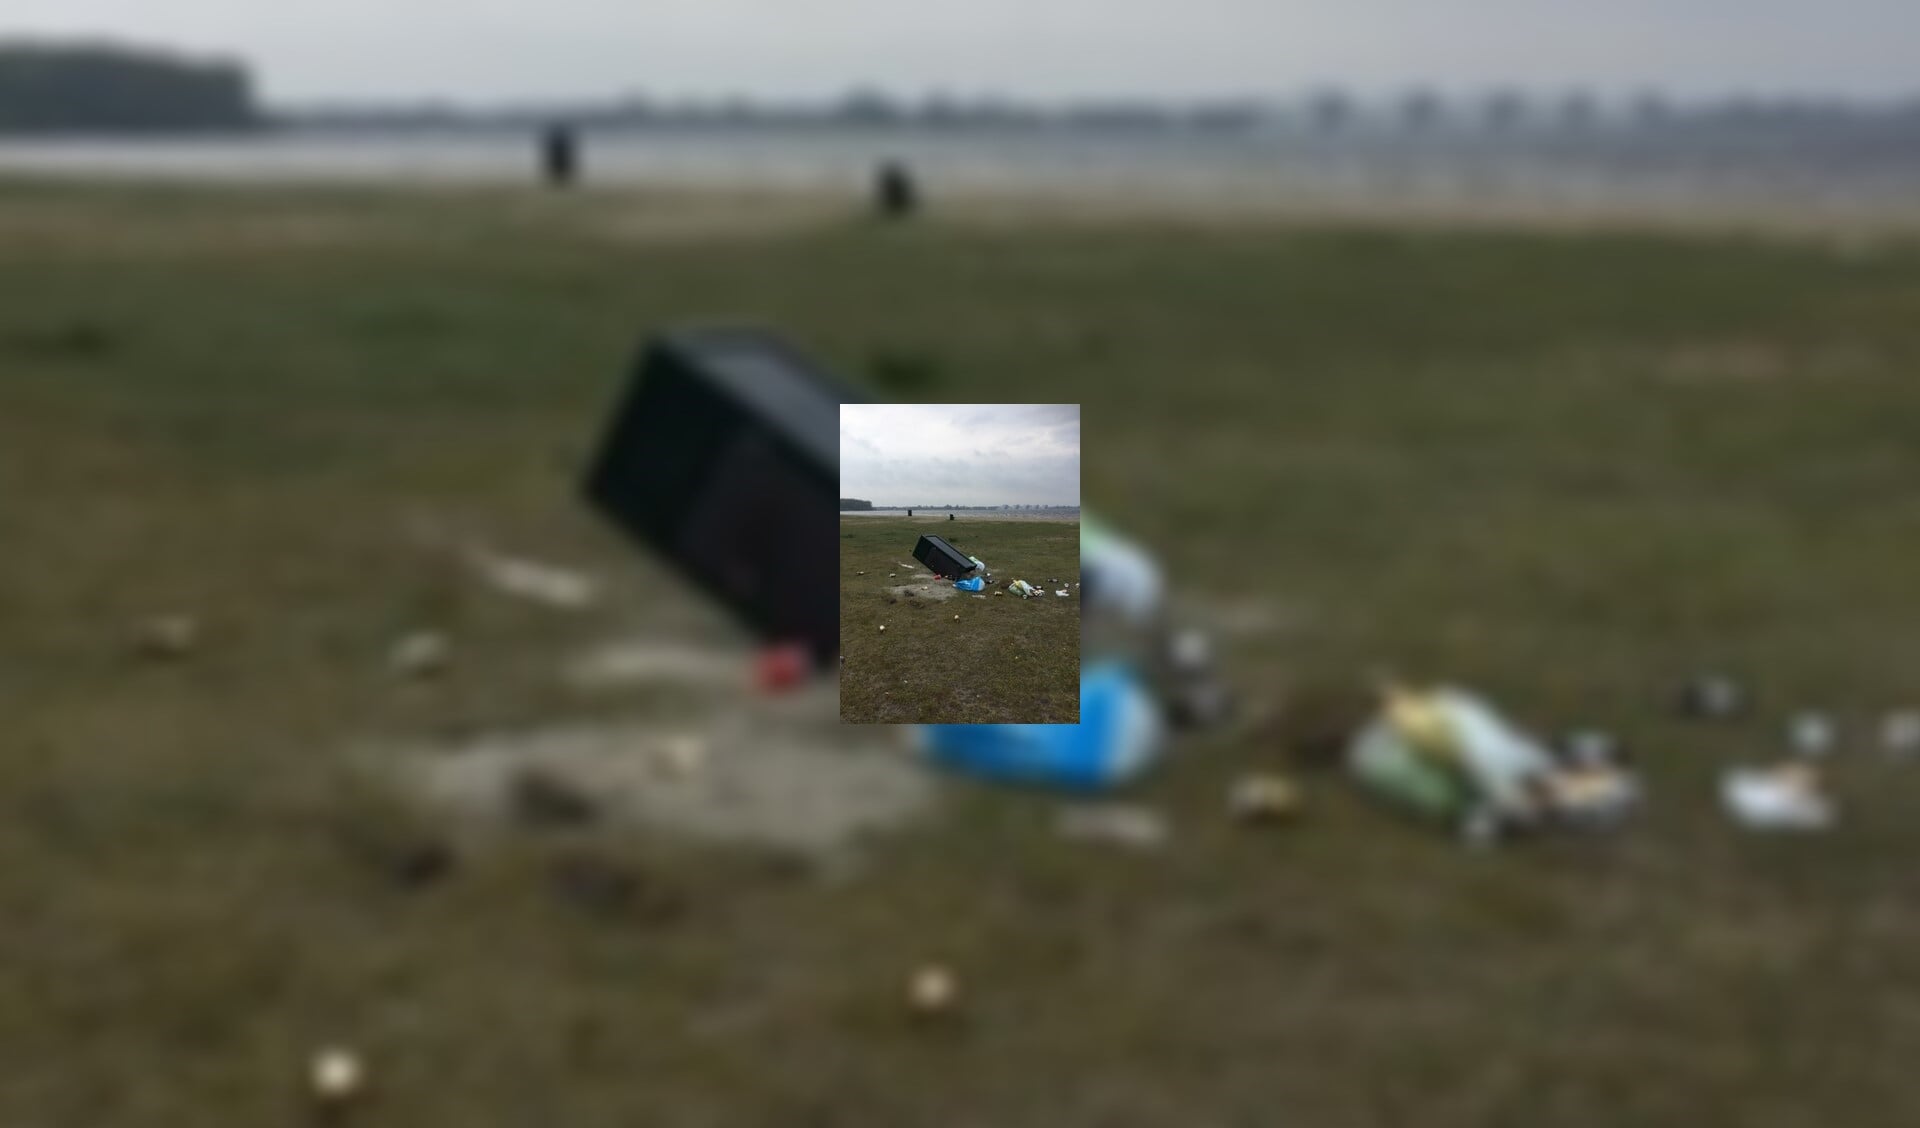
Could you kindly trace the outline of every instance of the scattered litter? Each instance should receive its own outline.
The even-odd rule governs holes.
[[[1354,737],[1348,752],[1348,768],[1364,787],[1402,807],[1459,826],[1470,841],[1498,839],[1508,831],[1556,826],[1586,828],[1617,825],[1639,804],[1638,783],[1620,767],[1571,768],[1558,764],[1543,746],[1508,723],[1484,701],[1459,689],[1443,688],[1422,693],[1390,687],[1379,714]]]
[[[1126,666],[1107,662],[1082,672],[1079,724],[935,725],[923,729],[924,748],[931,759],[948,769],[990,781],[1046,787],[1070,791],[1095,792],[1115,788],[1138,778],[1157,761],[1162,749],[1163,731],[1159,711],[1143,685]]]
[[[784,692],[802,684],[812,666],[812,654],[805,645],[794,643],[763,648],[757,656],[754,669],[756,687],[766,693]]]
[[[1003,591],[996,591],[991,594],[995,597],[1003,597],[1006,593]]]
[[[1171,690],[1167,704],[1168,716],[1178,728],[1189,731],[1211,729],[1224,724],[1233,714],[1235,705],[1233,693],[1228,686],[1210,674],[1196,676]]]
[[[1038,590],[1026,581],[1017,579],[1008,584],[1008,591],[1023,598],[1028,598],[1038,594]]]
[[[177,659],[185,657],[194,651],[200,642],[201,632],[198,620],[188,615],[174,614],[153,617],[139,624],[135,632],[134,642],[136,650],[145,657],[160,659]]]
[[[1605,768],[1617,766],[1620,761],[1620,750],[1618,740],[1610,733],[1595,729],[1583,729],[1567,733],[1561,744],[1565,762],[1576,768]]]
[[[1164,583],[1160,567],[1154,559],[1142,549],[1121,539],[1099,520],[1083,512],[1081,528],[1082,573],[1093,576],[1093,590],[1089,605],[1095,613],[1108,608],[1135,625],[1147,624],[1159,613],[1164,597]]]
[[[1721,801],[1729,815],[1748,830],[1771,832],[1808,832],[1829,830],[1838,818],[1835,804],[1825,792],[1818,769],[1805,763],[1794,763],[1769,769],[1733,769],[1724,774],[1721,781]]]
[[[1883,717],[1880,732],[1881,749],[1890,756],[1901,758],[1912,758],[1920,754],[1920,710],[1896,710]]]
[[[1794,753],[1805,758],[1814,759],[1823,758],[1832,754],[1838,746],[1839,738],[1837,725],[1829,715],[1816,711],[1805,711],[1795,715],[1790,721],[1788,727],[1788,744]]]
[[[1709,673],[1695,677],[1682,688],[1678,706],[1683,715],[1699,719],[1725,720],[1745,712],[1749,704],[1749,696],[1743,685],[1729,675],[1718,673]]]
[[[1228,796],[1228,811],[1233,818],[1243,823],[1266,824],[1288,821],[1299,815],[1301,804],[1299,789],[1291,780],[1277,775],[1263,774],[1244,777],[1231,786]]]
[[[321,1105],[335,1110],[358,1099],[366,1089],[366,1069],[359,1055],[350,1049],[338,1046],[329,1046],[316,1051],[309,1060],[307,1082],[309,1097]]]
[[[953,621],[959,621],[960,617],[957,613],[953,617]]]
[[[878,627],[879,632],[884,633],[887,629],[884,624]]]
[[[984,579],[977,577],[956,581],[954,587],[959,590],[969,592],[982,592],[986,585]]]
[[[1166,845],[1171,836],[1169,823],[1161,812],[1151,807],[1131,804],[1101,804],[1065,807],[1057,813],[1054,827],[1058,836],[1071,841],[1109,844],[1144,851],[1156,850]]]
[[[451,659],[451,642],[445,634],[433,631],[417,631],[401,637],[391,646],[388,656],[388,667],[397,675],[410,678],[423,678],[436,676],[446,671]]]
[[[590,606],[598,600],[599,586],[591,577],[567,568],[498,554],[485,549],[475,548],[468,551],[468,560],[485,580],[501,592],[563,610],[580,610]]]
[[[1177,633],[1169,640],[1167,648],[1167,660],[1172,670],[1178,673],[1198,673],[1212,669],[1214,662],[1214,648],[1211,640],[1204,631],[1188,629]]]
[[[938,964],[927,964],[916,970],[907,983],[906,1001],[909,1009],[916,1016],[928,1019],[945,1017],[958,1009],[960,990],[957,977],[949,968]]]
[[[1069,590],[1057,590],[1054,594],[1058,597],[1066,598],[1070,596]]]

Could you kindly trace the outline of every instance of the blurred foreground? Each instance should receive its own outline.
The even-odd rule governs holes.
[[[1920,1114],[1913,852],[1920,847],[1920,764],[1889,763],[1844,738],[1832,769],[1846,816],[1832,833],[1785,840],[1747,836],[1715,807],[1718,768],[1780,751],[1785,711],[1818,704],[1859,733],[1874,710],[1920,698],[1920,633],[1912,628],[1920,460],[1904,422],[1920,407],[1920,252],[1901,241],[1093,218],[1064,229],[1017,213],[882,231],[805,203],[744,208],[643,197],[0,186],[0,775],[12,814],[0,823],[0,1038],[6,1123],[281,1123],[293,1118],[309,1053],[342,1042],[362,1056],[372,1097],[356,1122],[407,1126],[638,1121],[654,1124],[1332,1125],[1911,1124]],[[1228,785],[1248,769],[1285,766],[1265,726],[1186,743],[1138,795],[1168,816],[1165,845],[1140,852],[1058,838],[1050,798],[890,777],[870,791],[899,797],[870,839],[740,834],[514,773],[499,812],[396,786],[422,753],[457,758],[561,730],[520,765],[554,770],[626,740],[674,774],[736,746],[803,766],[885,732],[834,728],[830,694],[752,704],[742,646],[722,617],[578,506],[574,483],[642,329],[703,316],[772,322],[887,398],[1084,404],[1088,502],[1160,551],[1185,612],[1217,626],[1227,670],[1257,710],[1386,668],[1476,686],[1537,727],[1605,726],[1640,756],[1652,807],[1620,834],[1472,853],[1312,775],[1302,822],[1256,831],[1226,817]],[[474,541],[583,570],[603,587],[586,609],[550,606],[489,587],[450,546]],[[1704,668],[1732,669],[1759,695],[1750,718],[1702,728],[1669,717],[1666,690]],[[131,626],[157,614],[192,615],[199,632],[165,661],[135,654]],[[952,1022],[911,1013],[958,997]]]

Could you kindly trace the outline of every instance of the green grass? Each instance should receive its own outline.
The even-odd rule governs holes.
[[[1719,765],[1771,755],[1782,710],[1817,701],[1859,726],[1877,706],[1919,699],[1920,252],[1896,240],[1861,249],[1721,236],[1319,228],[1153,220],[1058,229],[1000,221],[885,230],[834,220],[674,226],[675,202],[649,197],[11,187],[0,189],[0,981],[0,1123],[113,1125],[288,1123],[302,1055],[326,1039],[365,1046],[381,1091],[364,1124],[1015,1125],[1909,1125],[1917,1121],[1920,769],[1852,754],[1836,768],[1847,821],[1828,837],[1772,842],[1729,828],[1711,800]],[[606,921],[555,901],[538,876],[561,845],[534,836],[462,836],[455,876],[425,892],[396,889],[380,859],[437,826],[360,785],[340,765],[353,743],[548,719],[595,709],[552,688],[552,664],[574,644],[617,630],[719,630],[699,598],[579,512],[572,485],[641,330],[679,320],[740,317],[774,323],[857,377],[874,357],[911,356],[920,400],[1083,403],[1087,503],[1159,549],[1186,600],[1279,609],[1225,644],[1228,670],[1256,705],[1382,664],[1479,686],[1533,725],[1609,725],[1641,753],[1654,795],[1648,818],[1622,836],[1471,855],[1316,779],[1303,826],[1249,834],[1222,820],[1221,794],[1239,772],[1285,765],[1277,742],[1258,734],[1187,741],[1139,794],[1174,820],[1172,848],[1147,858],[1055,841],[1045,798],[971,788],[939,824],[874,846],[867,864],[833,882],[752,856],[612,834],[585,843],[685,899],[677,917]],[[422,515],[620,580],[615,614],[580,622],[486,598],[405,541]],[[1725,729],[1690,729],[1665,715],[1666,688],[1706,664],[1751,677],[1764,712]],[[899,1016],[900,979],[923,958],[950,960],[969,989],[966,1021],[928,1032]],[[128,620],[181,607],[207,619],[207,647],[189,664],[149,667],[125,657]],[[453,632],[460,663],[443,685],[397,685],[380,667],[388,640],[421,624]]]
[[[841,719],[850,723],[1077,723],[1080,661],[1080,599],[1057,599],[1052,592],[1079,582],[1079,533],[1075,523],[976,520],[949,522],[943,517],[841,519]],[[942,600],[913,593],[910,587],[932,579],[910,555],[920,535],[941,535],[994,568],[996,584],[977,598],[961,593]],[[1028,600],[1004,593],[1005,585],[1020,578],[1045,589],[1042,596]]]

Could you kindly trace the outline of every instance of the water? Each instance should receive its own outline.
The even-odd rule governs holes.
[[[861,191],[876,160],[894,156],[918,167],[934,191],[1031,195],[1130,194],[1169,200],[1317,200],[1421,206],[1557,206],[1573,208],[1760,207],[1829,211],[1903,209],[1920,200],[1920,140],[1807,131],[1797,133],[1595,131],[1589,134],[1319,136],[1298,131],[1226,133],[980,127],[683,125],[589,131],[586,158],[589,181],[616,186]],[[225,182],[296,182],[509,184],[529,182],[535,168],[532,133],[496,129],[390,132],[288,129],[262,134],[181,138],[14,139],[0,142],[0,173]]]

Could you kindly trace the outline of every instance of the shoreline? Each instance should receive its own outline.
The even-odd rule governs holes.
[[[1390,229],[1783,236],[1872,240],[1920,236],[1920,197],[1811,202],[1761,196],[1735,200],[1702,190],[1639,198],[1628,192],[1569,198],[1549,192],[1398,191],[1368,186],[1339,189],[1233,182],[1199,187],[1142,180],[1123,184],[990,186],[934,177],[926,224],[937,227],[1020,230],[1034,226],[1094,230],[1153,225],[1205,231],[1267,227],[1348,226]],[[62,168],[8,162],[0,145],[0,192],[27,196],[142,194],[250,198],[327,205],[351,201],[456,199],[636,225],[656,234],[681,222],[706,234],[802,231],[844,225],[865,216],[863,185],[855,172],[833,182],[779,182],[732,175],[705,178],[629,176],[589,182],[563,195],[546,191],[529,178],[434,169],[416,174],[354,170],[319,173],[273,170],[235,174],[186,168]],[[646,223],[633,221],[635,206],[645,206]]]

